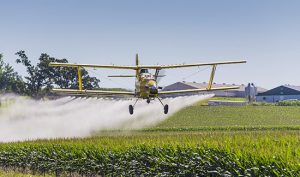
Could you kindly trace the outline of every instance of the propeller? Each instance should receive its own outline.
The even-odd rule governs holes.
[[[160,69],[159,74],[156,80],[158,84],[160,82],[162,78],[166,76],[166,74],[165,76],[166,70],[161,70]]]
[[[157,69],[155,73],[155,75],[157,86],[161,80],[165,75],[165,72],[167,71],[163,70],[159,70]],[[158,87],[158,89],[162,89],[162,87]]]

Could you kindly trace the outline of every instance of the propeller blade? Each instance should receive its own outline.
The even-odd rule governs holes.
[[[156,79],[157,83],[159,83],[164,76],[167,76],[165,75],[166,71],[164,70],[160,70],[158,75],[157,76],[157,81]]]

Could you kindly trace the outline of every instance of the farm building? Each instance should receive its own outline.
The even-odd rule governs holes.
[[[213,93],[216,95],[214,96],[231,97],[244,97],[246,96],[245,89],[246,85],[242,84],[243,85],[229,84],[225,84],[227,83],[220,84],[214,83],[212,87],[223,87],[236,86],[240,86],[240,88],[239,89],[229,90],[220,91],[204,92],[201,93]],[[177,82],[168,86],[164,87],[164,91],[180,90],[191,89],[200,89],[207,88],[208,83],[204,82],[202,83],[190,82],[186,82],[182,81],[184,82]],[[259,87],[257,87],[257,92],[260,93],[265,92],[266,90],[266,89]],[[180,96],[188,95],[188,93],[184,93],[186,94],[180,94]]]
[[[300,86],[283,85],[278,87],[277,87],[262,93],[259,93],[256,98],[257,101],[260,102],[277,102],[285,100],[294,99],[300,100]]]

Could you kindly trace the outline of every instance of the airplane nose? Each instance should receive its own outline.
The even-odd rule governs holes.
[[[150,94],[157,94],[158,93],[158,89],[154,86],[150,88]]]
[[[147,84],[149,85],[150,93],[151,94],[157,94],[158,92],[157,85],[156,87],[156,82],[155,81],[151,81]]]

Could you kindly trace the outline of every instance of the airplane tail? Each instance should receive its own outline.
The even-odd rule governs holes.
[[[136,54],[136,64],[138,67],[139,63],[138,54]]]

